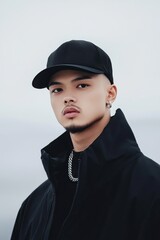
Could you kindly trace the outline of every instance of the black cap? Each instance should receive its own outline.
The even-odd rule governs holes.
[[[100,74],[104,74],[108,78],[112,85],[113,83],[112,66],[111,61],[109,57],[102,49],[90,42],[82,40],[72,40],[64,43],[59,47],[49,56],[47,64],[47,68],[38,73],[33,80],[32,84],[33,86],[34,87],[39,89],[47,87],[51,76],[57,72],[61,70],[69,69],[78,70],[83,70],[91,73]]]

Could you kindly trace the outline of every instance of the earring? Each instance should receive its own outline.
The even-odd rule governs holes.
[[[107,109],[108,108],[111,108],[112,106],[112,104],[108,101],[106,104]]]

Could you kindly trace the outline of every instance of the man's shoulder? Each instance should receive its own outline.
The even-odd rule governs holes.
[[[27,207],[31,208],[29,207],[35,208],[39,205],[42,205],[47,203],[48,202],[47,200],[51,198],[52,195],[53,197],[53,189],[51,184],[49,180],[47,180],[45,181],[34,190],[24,201],[22,205],[22,207],[26,207],[29,208]]]
[[[47,222],[48,216],[50,212],[51,207],[53,200],[53,190],[51,184],[49,180],[47,180],[44,182],[38,187],[25,199],[20,208],[17,216],[13,232],[12,238],[15,239],[26,239],[26,237],[30,239],[29,234],[36,229],[37,229],[37,224],[40,226],[38,227],[40,232],[43,232],[44,226],[44,222]],[[43,221],[41,221],[41,216],[43,216]]]
[[[140,157],[139,157],[135,163],[133,170],[131,179],[132,183],[132,187],[138,192],[140,192],[143,194],[151,194],[156,195],[160,197],[160,165],[156,162],[149,158],[143,155]]]
[[[138,159],[136,163],[135,167],[137,171],[140,175],[145,177],[149,176],[155,178],[160,181],[160,165],[156,162],[150,158],[142,154]]]

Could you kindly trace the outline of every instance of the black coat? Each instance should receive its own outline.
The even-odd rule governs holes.
[[[82,152],[79,169],[79,179],[71,208],[62,226],[58,240],[160,240],[160,166],[156,163],[142,154],[137,144],[134,136],[121,110],[117,110],[116,114],[112,118],[102,133],[86,150]],[[68,132],[66,132],[59,137],[42,150],[42,160],[49,179],[40,186],[24,201],[18,214],[12,235],[11,240],[48,240],[55,208],[55,184],[54,179],[61,174],[61,167],[56,167],[65,164],[68,154],[72,148],[72,144]]]

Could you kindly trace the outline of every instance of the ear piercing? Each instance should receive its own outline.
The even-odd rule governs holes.
[[[106,104],[107,109],[108,108],[111,108],[112,106],[112,105],[109,100]]]

